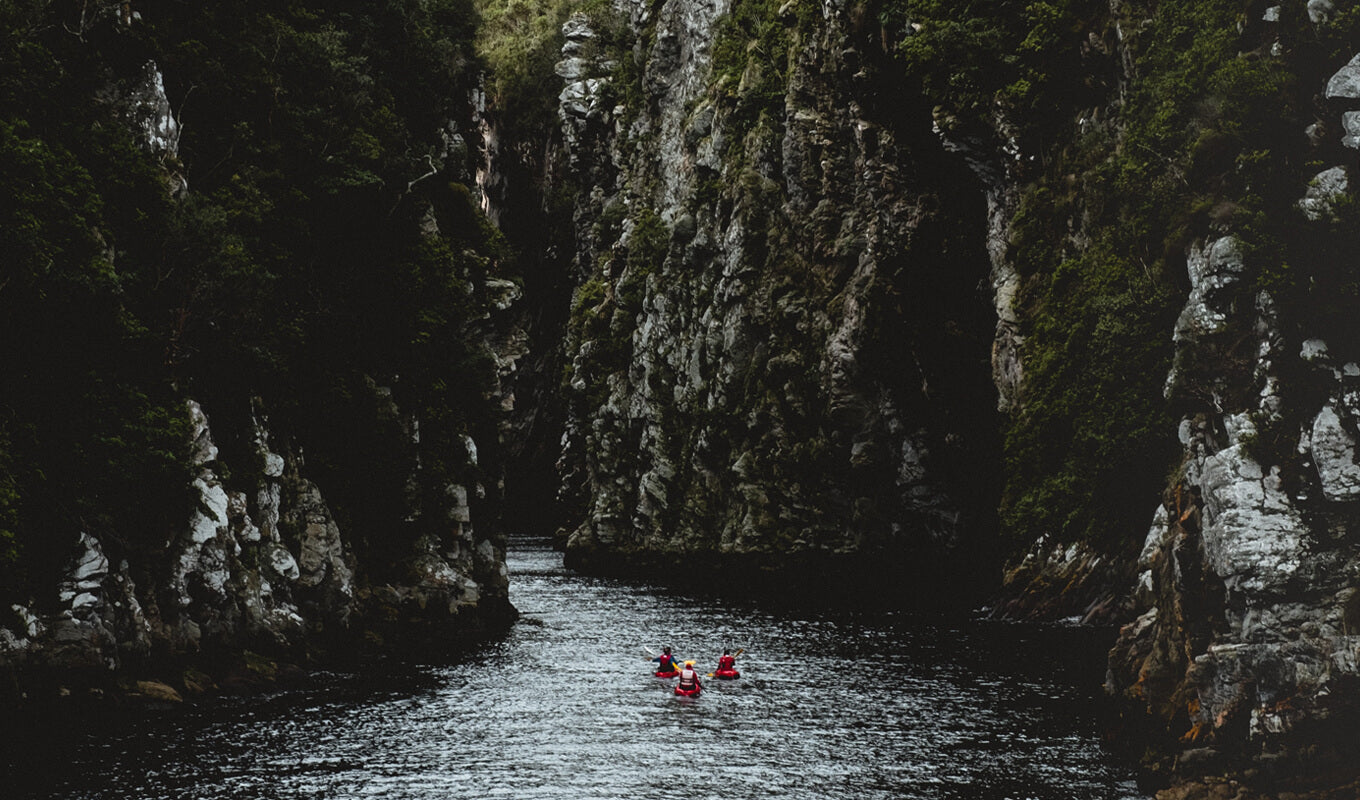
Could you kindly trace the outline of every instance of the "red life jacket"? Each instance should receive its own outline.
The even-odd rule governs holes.
[[[717,668],[719,670],[729,670],[734,669],[735,658],[730,655],[724,655],[719,658]]]
[[[694,688],[698,683],[698,678],[696,670],[686,667],[680,671],[679,688],[686,689]]]

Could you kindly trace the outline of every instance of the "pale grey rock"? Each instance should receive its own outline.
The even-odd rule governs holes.
[[[517,283],[509,280],[493,278],[489,278],[484,281],[483,285],[493,308],[498,311],[503,311],[507,310],[523,297],[523,291]]]
[[[195,479],[192,485],[197,492],[201,506],[193,511],[188,529],[190,540],[196,544],[203,544],[217,537],[226,531],[229,501],[225,489],[217,482],[215,476],[210,473]]]
[[[1332,0],[1307,0],[1306,9],[1309,18],[1312,23],[1316,25],[1324,24],[1330,21],[1331,17],[1335,11],[1335,6]]]
[[[1300,358],[1307,362],[1317,364],[1326,364],[1329,360],[1329,356],[1327,344],[1324,340],[1314,338],[1305,340],[1301,345]]]
[[[353,597],[352,572],[347,563],[340,531],[319,489],[310,480],[299,478],[294,488],[294,503],[287,515],[299,531],[299,554],[297,559],[300,575],[297,582],[299,586],[310,588],[323,588],[339,597],[347,599]]]
[[[1226,322],[1229,309],[1224,305],[1225,290],[1237,284],[1246,268],[1235,237],[1225,236],[1214,240],[1203,247],[1193,245],[1187,258],[1187,268],[1191,285],[1191,292],[1174,330],[1173,342],[1196,338],[1222,330]]]
[[[1153,565],[1153,560],[1164,543],[1168,534],[1170,526],[1170,516],[1165,506],[1158,505],[1144,542],[1144,546],[1138,558],[1137,565],[1144,570],[1150,570]]]
[[[70,580],[78,589],[87,591],[99,587],[108,574],[109,562],[96,540],[88,534],[82,532],[79,542],[83,552],[76,559],[75,565],[70,574]]]
[[[1326,98],[1360,99],[1360,55],[1356,55],[1348,63],[1329,78],[1325,88],[1325,94]]]
[[[251,518],[249,512],[248,498],[244,492],[234,491],[228,491],[227,521],[233,536],[240,543],[259,543],[264,536],[261,531]]]
[[[1354,437],[1344,425],[1333,406],[1327,404],[1317,413],[1312,426],[1309,451],[1316,468],[1323,492],[1327,499],[1338,502],[1360,499],[1360,464],[1356,464],[1356,442]]]
[[[190,399],[187,403],[192,429],[191,439],[192,445],[191,459],[193,464],[201,466],[218,458],[218,449],[212,440],[206,416],[198,402]]]
[[[1360,149],[1360,111],[1348,111],[1342,113],[1342,128],[1344,132],[1341,142],[1344,146],[1354,149]]]
[[[564,38],[570,42],[584,42],[595,38],[596,34],[592,27],[589,16],[581,12],[574,12],[561,27]]]
[[[1280,6],[1270,6],[1263,13],[1262,19],[1263,21],[1272,23],[1279,22],[1281,9]]]
[[[1346,168],[1338,166],[1320,172],[1310,183],[1304,198],[1300,200],[1298,205],[1308,219],[1315,221],[1330,217],[1335,203],[1349,193],[1349,180]]]
[[[459,585],[461,579],[457,570],[443,558],[439,551],[441,545],[436,537],[426,535],[418,540],[414,547],[416,554],[413,563],[421,584],[445,589]]]
[[[1020,277],[1010,264],[1000,243],[994,248],[989,244],[993,264],[992,275],[993,304],[997,314],[997,325],[993,340],[991,363],[993,383],[998,392],[997,410],[1003,412],[1010,411],[1023,383],[1023,365],[1022,358],[1024,339],[1016,307],[1020,286]],[[989,218],[999,240],[1013,213],[1013,209],[1002,207],[1000,199],[992,200],[989,195]]]
[[[1231,591],[1251,592],[1278,591],[1299,569],[1301,551],[1307,541],[1305,524],[1286,494],[1267,487],[1261,466],[1246,456],[1241,445],[1233,445],[1204,459],[1199,468],[1198,482],[1203,491],[1204,509],[1203,547],[1207,561]],[[1243,417],[1240,423],[1242,430],[1250,425]]]
[[[1355,590],[1349,584],[1360,559],[1328,544],[1335,531],[1319,530],[1314,518],[1324,512],[1303,488],[1294,496],[1280,465],[1259,465],[1248,453],[1256,434],[1252,410],[1222,412],[1216,396],[1203,412],[1181,422],[1178,433],[1186,455],[1174,496],[1158,509],[1138,562],[1140,571],[1133,592],[1143,616],[1124,628],[1110,659],[1109,689],[1128,693],[1142,674],[1199,700],[1191,720],[1197,732],[1214,731],[1219,745],[1251,752],[1283,748],[1289,734],[1326,716],[1334,693],[1356,678],[1356,640],[1345,624],[1346,605]],[[1301,439],[1299,449],[1314,464],[1326,502],[1345,504],[1360,496],[1360,471],[1354,463],[1355,442],[1342,419],[1353,413],[1340,402],[1345,370],[1338,370],[1335,400],[1319,411]],[[1273,301],[1258,293],[1251,329],[1257,338],[1253,374],[1259,399],[1256,420],[1278,413],[1279,363],[1294,357],[1327,370],[1330,363],[1325,342],[1311,338],[1295,348],[1285,339]],[[1196,348],[1198,332],[1235,322],[1241,329],[1246,308],[1213,303],[1212,292],[1203,292],[1205,302],[1189,305],[1178,327],[1180,348]],[[1192,285],[1229,288],[1237,269],[1216,270],[1212,252],[1192,259]],[[1186,637],[1207,612],[1222,618],[1205,640]],[[1239,723],[1250,741],[1238,741],[1228,730]],[[1151,706],[1165,697],[1140,697]],[[1206,588],[1222,586],[1221,596]]]
[[[450,485],[447,489],[447,493],[451,501],[449,515],[450,521],[461,523],[470,523],[472,519],[468,499],[468,492],[466,487],[461,485]]]
[[[263,540],[277,541],[279,537],[280,508],[282,497],[282,485],[277,481],[269,481],[262,484],[256,494],[257,525]]]
[[[1327,128],[1323,124],[1314,122],[1306,127],[1304,133],[1310,145],[1315,148],[1322,146],[1327,142]]]
[[[25,639],[36,639],[44,633],[44,626],[40,617],[30,611],[26,606],[15,604],[10,607],[22,622],[18,634]]]
[[[589,75],[589,62],[582,58],[576,57],[570,57],[557,62],[555,69],[556,74],[568,81],[580,81]]]
[[[276,542],[268,544],[266,550],[268,556],[269,564],[274,573],[285,580],[292,582],[297,581],[300,576],[300,569],[292,553],[285,547]]]
[[[154,61],[149,61],[143,66],[141,80],[126,98],[127,114],[131,125],[140,135],[142,145],[153,153],[160,154],[176,155],[180,133],[180,128],[172,113],[169,100],[165,92],[163,75]]]

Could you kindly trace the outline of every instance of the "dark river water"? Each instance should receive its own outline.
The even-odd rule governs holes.
[[[12,773],[0,797],[120,798],[440,798],[638,798],[947,798],[991,800],[1142,800],[1128,765],[1101,748],[1096,720],[1107,635],[1075,628],[950,621],[904,614],[836,614],[776,610],[770,602],[730,602],[568,572],[546,542],[520,541],[510,549],[512,600],[524,615],[508,634],[451,666],[389,665],[317,676],[307,687],[90,725],[89,732],[36,733],[20,762],[0,763]],[[739,681],[706,681],[707,691],[695,699],[674,697],[671,681],[653,678],[645,650],[664,643],[710,672],[723,648],[743,648]]]

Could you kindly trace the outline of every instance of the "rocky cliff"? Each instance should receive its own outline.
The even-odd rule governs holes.
[[[410,27],[388,39],[358,36],[371,17],[306,11],[261,20],[224,2],[180,16],[175,8],[55,4],[5,10],[0,38],[5,116],[0,122],[0,173],[18,195],[0,207],[7,264],[0,280],[0,374],[0,600],[0,703],[114,689],[153,700],[274,679],[281,666],[368,652],[448,653],[513,620],[499,517],[501,505],[500,419],[515,403],[508,381],[526,348],[512,311],[521,291],[494,233],[472,206],[470,155],[460,132],[472,129],[472,82],[454,57],[468,42],[420,15],[467,24],[465,9],[436,4],[408,10]],[[272,96],[258,96],[256,83],[222,79],[225,65],[276,85]],[[444,94],[401,94],[425,80],[440,80]],[[256,43],[259,35],[274,43],[267,61]]]
[[[579,282],[571,301],[562,384],[569,409],[561,460],[565,505],[578,513],[565,545],[571,562],[596,568],[659,567],[694,574],[725,568],[771,568],[825,590],[861,589],[938,600],[940,565],[955,564],[951,579],[979,574],[961,567],[960,552],[982,555],[994,525],[998,417],[988,364],[992,334],[986,204],[976,179],[931,131],[928,116],[896,96],[875,26],[839,4],[752,10],[738,3],[672,2],[620,5],[627,34],[613,48],[598,45],[600,23],[578,14],[564,26],[560,105],[565,156],[580,186],[571,269]]]
[[[154,676],[179,690],[204,691],[216,681],[229,685],[273,678],[269,658],[297,664],[337,649],[445,651],[505,624],[514,614],[508,602],[503,545],[496,536],[474,532],[466,487],[450,486],[446,533],[418,538],[395,569],[378,570],[356,558],[353,534],[343,529],[297,452],[273,452],[268,422],[257,402],[248,432],[251,448],[237,468],[255,467],[254,481],[225,478],[232,465],[221,457],[206,416],[197,402],[190,403],[196,476],[191,487],[196,509],[160,552],[147,554],[81,532],[59,586],[55,606],[45,600],[12,608],[21,624],[0,628],[0,665],[10,690],[39,697],[55,688],[106,689],[115,685],[134,686],[133,695],[147,692],[130,681]]]
[[[498,76],[479,90],[471,8],[458,0],[387,6],[297,4],[274,16],[225,0],[202,6],[46,3],[0,13],[0,178],[15,191],[0,206],[8,271],[0,282],[0,577],[5,601],[0,656],[9,673],[96,676],[196,654],[308,648],[312,642],[438,638],[508,613],[498,531],[503,488],[542,504],[556,482],[553,513],[518,512],[514,524],[559,522],[572,565],[776,585],[811,597],[991,607],[1013,617],[1124,622],[1105,677],[1128,737],[1148,744],[1149,770],[1182,796],[1317,790],[1353,782],[1357,751],[1357,524],[1360,352],[1354,255],[1360,239],[1352,176],[1360,133],[1360,15],[1327,0],[1174,4],[1126,0],[976,4],[923,0],[597,0],[480,7],[503,27]],[[521,24],[539,9],[550,33]],[[486,217],[522,247],[514,255]]]
[[[1251,286],[1242,243],[1229,226],[1221,235],[1192,245],[1186,258],[1190,289],[1173,334],[1178,353],[1165,390],[1171,399],[1193,391],[1201,396],[1183,415],[1177,432],[1184,450],[1179,469],[1156,511],[1138,562],[1137,619],[1125,626],[1111,655],[1107,689],[1132,701],[1179,740],[1161,767],[1181,774],[1233,769],[1272,789],[1304,790],[1341,779],[1355,792],[1354,767],[1360,757],[1360,684],[1359,587],[1360,555],[1355,542],[1357,381],[1356,338],[1323,314],[1287,315],[1270,291]],[[1339,206],[1349,203],[1348,164],[1354,161],[1345,108],[1356,101],[1354,60],[1313,89],[1330,100],[1308,137],[1320,165],[1338,162],[1296,186],[1298,236],[1334,237]],[[1304,265],[1321,282],[1335,264],[1322,260]],[[1231,332],[1235,364],[1225,370],[1222,339]],[[1313,24],[1327,23],[1321,4],[1307,6]]]

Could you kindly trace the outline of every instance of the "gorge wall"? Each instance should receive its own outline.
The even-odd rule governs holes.
[[[937,598],[947,583],[966,604],[1002,582],[989,601],[1000,616],[1123,624],[1106,679],[1127,739],[1148,743],[1148,768],[1176,797],[1353,791],[1357,720],[1356,364],[1353,251],[1357,32],[1352,9],[1321,0],[1287,3],[1034,2],[987,8],[932,2],[669,2],[545,6],[564,20],[554,72],[561,90],[541,184],[572,196],[570,250],[554,256],[574,284],[560,358],[562,510],[567,558],[582,569],[656,569],[689,578],[711,571],[752,581],[766,567],[792,583],[804,563],[821,567],[806,585],[829,600],[839,563],[877,600]]]
[[[976,179],[930,130],[928,116],[913,101],[893,97],[893,73],[879,68],[878,25],[850,18],[846,8],[789,3],[781,10],[715,3],[643,4],[621,6],[628,32],[612,50],[584,14],[567,22],[560,74],[563,154],[578,185],[572,295],[562,382],[567,410],[562,457],[564,505],[578,513],[565,541],[569,563],[595,568],[649,568],[758,582],[761,569],[776,569],[782,582],[822,593],[886,594],[931,603],[973,602],[995,525],[999,420],[988,364],[993,316],[988,293],[987,206]]]
[[[526,348],[513,309],[522,291],[503,244],[474,206],[472,157],[464,135],[474,129],[476,72],[470,70],[472,13],[459,2],[397,9],[294,7],[273,16],[230,2],[191,9],[171,4],[56,4],[7,4],[0,15],[0,180],[7,188],[0,219],[0,579],[0,705],[66,694],[174,699],[188,693],[269,683],[284,667],[368,652],[446,654],[512,620],[502,534],[500,424],[514,400],[508,381]]]

